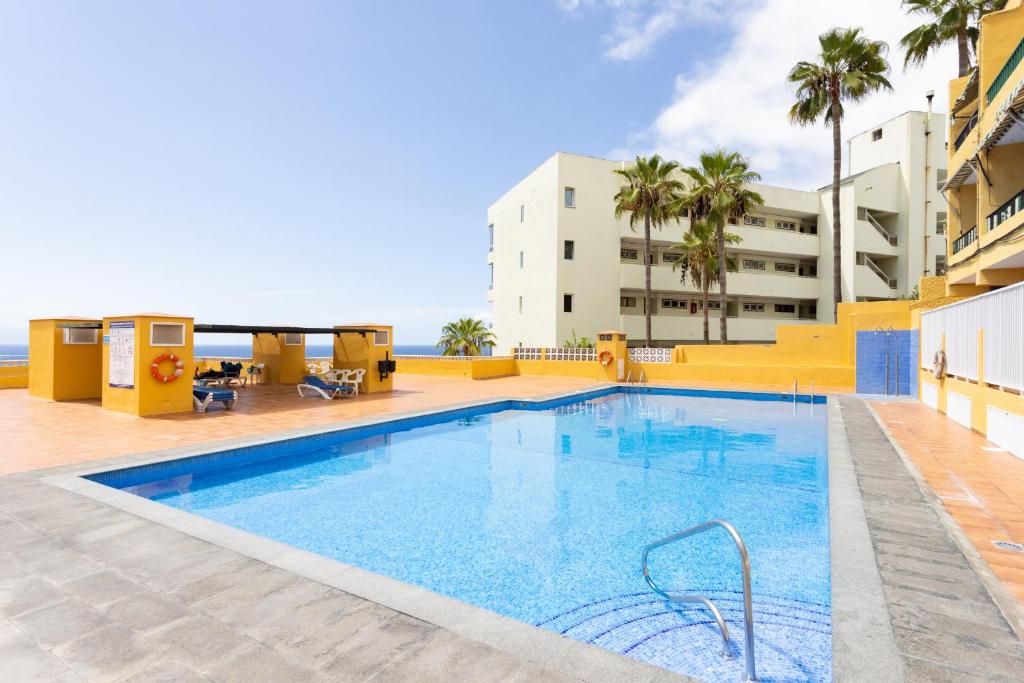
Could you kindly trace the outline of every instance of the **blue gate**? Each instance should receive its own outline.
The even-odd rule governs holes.
[[[856,336],[856,392],[867,394],[900,395],[917,395],[919,361],[918,354],[918,330],[894,330],[890,329],[858,332]]]

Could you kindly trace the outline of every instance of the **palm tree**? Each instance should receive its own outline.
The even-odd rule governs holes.
[[[712,152],[702,152],[699,166],[683,168],[683,172],[692,180],[692,186],[677,207],[688,209],[693,222],[705,221],[714,228],[717,245],[717,256],[720,309],[720,343],[727,344],[727,265],[725,224],[737,221],[752,208],[763,205],[763,199],[757,192],[747,189],[748,184],[760,180],[760,175],[750,169],[749,162],[738,153],[719,149]]]
[[[613,172],[623,177],[627,182],[614,197],[616,203],[614,212],[616,219],[629,212],[629,227],[634,230],[637,222],[644,221],[645,304],[645,337],[647,347],[651,346],[651,237],[651,227],[660,227],[669,220],[678,220],[678,213],[674,209],[681,198],[681,193],[684,189],[683,184],[673,176],[679,167],[677,163],[665,161],[657,154],[649,158],[637,156],[634,165],[625,169],[617,169]]]
[[[788,74],[788,81],[796,86],[796,103],[790,108],[789,117],[791,121],[800,125],[809,125],[820,119],[832,127],[833,149],[832,213],[833,217],[833,270],[834,316],[842,299],[840,196],[841,142],[841,120],[844,114],[843,101],[859,101],[876,91],[893,89],[886,77],[890,67],[885,57],[889,46],[881,41],[872,41],[862,36],[859,28],[835,28],[819,36],[821,51],[816,62],[799,61]]]
[[[671,248],[683,254],[683,259],[672,264],[673,270],[681,266],[683,280],[688,272],[694,285],[698,288],[702,295],[703,329],[704,344],[710,343],[708,305],[710,288],[718,282],[719,277],[717,236],[715,227],[705,221],[696,221],[691,224],[690,230],[684,234],[682,242]],[[742,239],[736,234],[725,232],[724,239],[727,244],[738,244]],[[735,272],[737,269],[735,259],[727,256],[726,262],[727,270]]]
[[[978,22],[983,15],[1003,8],[1007,0],[901,0],[908,14],[919,14],[928,16],[928,22],[907,33],[899,42],[905,53],[904,67],[923,64],[930,53],[953,40],[957,42],[960,78],[968,75],[971,67],[971,52],[975,51],[979,31]]]
[[[486,326],[483,321],[470,318],[463,318],[445,325],[442,330],[442,336],[437,344],[438,348],[443,348],[443,355],[450,356],[456,355],[471,356],[480,355],[483,348],[490,348],[495,346],[494,335]]]

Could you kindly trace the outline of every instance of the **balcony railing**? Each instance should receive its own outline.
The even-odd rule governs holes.
[[[977,226],[974,226],[954,241],[951,248],[951,254],[955,254],[967,247],[978,239],[978,233]]]
[[[1007,81],[1012,73],[1024,58],[1024,38],[1021,41],[1010,55],[999,73],[986,91],[986,103],[990,105],[992,101]]]
[[[987,217],[987,231],[991,231],[1016,214],[1024,210],[1024,189],[1001,206]]]
[[[866,254],[860,254],[860,260],[862,265],[866,265],[871,270],[881,279],[885,282],[890,289],[896,289],[898,284],[897,279],[891,277],[877,264]]]
[[[976,112],[971,118],[957,137],[954,144],[954,150],[958,150],[966,139],[969,134],[978,123],[978,116]]]
[[[897,236],[889,233],[866,208],[861,208],[863,219],[874,227],[884,239],[886,239],[891,246],[897,246],[898,242]]]

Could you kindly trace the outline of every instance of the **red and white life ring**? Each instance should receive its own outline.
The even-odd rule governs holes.
[[[602,366],[606,366],[610,365],[614,359],[613,354],[609,351],[605,350],[598,355],[598,359]]]
[[[163,353],[156,357],[151,364],[151,373],[156,380],[163,383],[168,383],[174,381],[184,373],[184,363],[179,357],[172,353]],[[173,374],[169,375],[163,375],[160,370],[160,364],[168,360],[173,363],[175,368]]]

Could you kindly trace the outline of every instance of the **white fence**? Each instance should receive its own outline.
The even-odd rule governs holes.
[[[537,360],[578,361],[596,361],[596,349],[590,348],[544,347],[515,347],[513,357],[517,360]]]
[[[921,342],[921,363],[923,368],[930,367],[935,352],[941,348],[941,341],[944,335],[948,374],[978,382],[978,331],[983,329],[984,382],[1016,390],[1024,390],[1024,282],[1015,285],[931,311],[922,314]]]
[[[673,349],[667,348],[637,348],[629,348],[629,357],[630,361],[640,363],[668,363],[672,362],[672,353]]]

